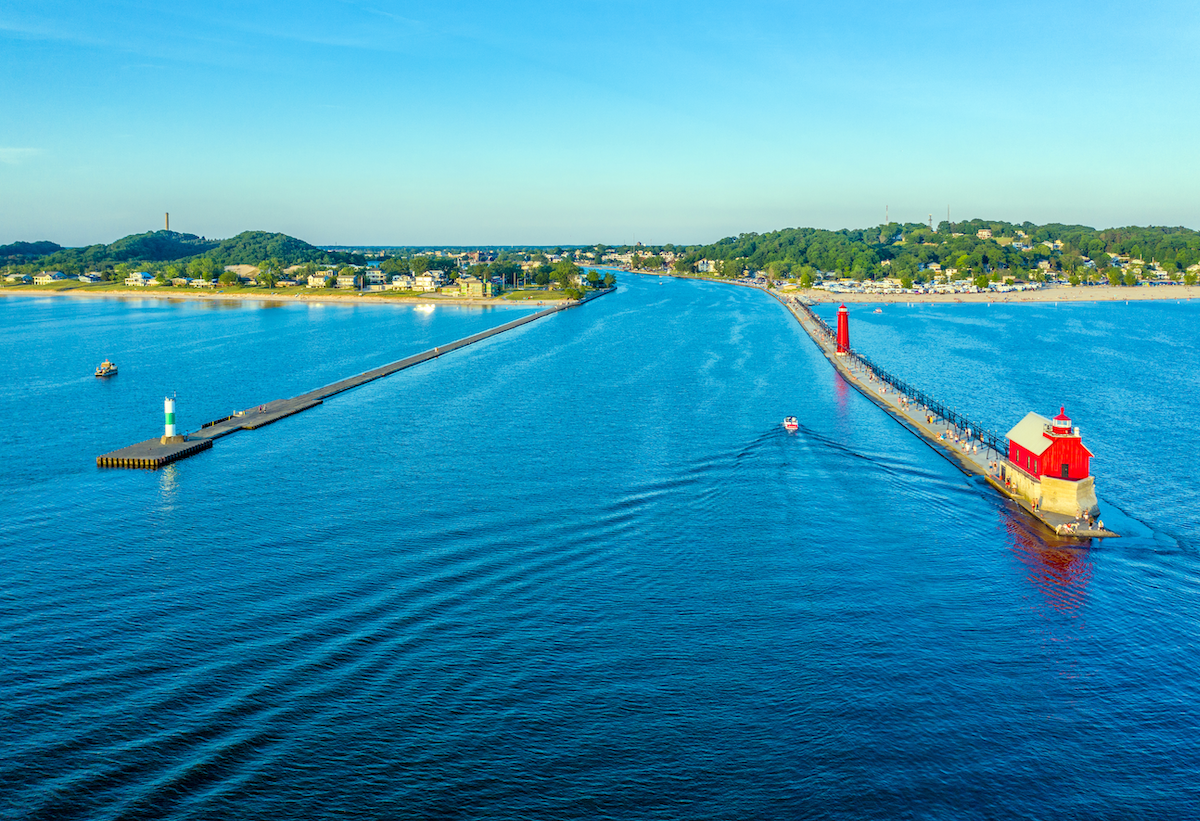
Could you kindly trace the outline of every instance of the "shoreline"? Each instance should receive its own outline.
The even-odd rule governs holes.
[[[1190,300],[1200,296],[1199,288],[1182,285],[1165,285],[1145,287],[1094,286],[1082,287],[1059,287],[1027,291],[999,293],[931,294],[887,294],[833,293],[820,290],[786,289],[779,293],[802,296],[815,303],[931,303],[935,304],[984,303],[1100,302]]]
[[[551,307],[569,301],[564,297],[535,300],[511,300],[500,298],[456,297],[432,294],[398,297],[375,295],[382,292],[360,292],[344,294],[312,294],[279,292],[257,293],[228,293],[176,291],[170,288],[105,290],[101,291],[89,291],[85,288],[68,288],[48,289],[0,287],[0,296],[28,296],[35,297],[54,296],[88,298],[129,298],[190,301],[234,300],[284,303],[309,302],[369,304],[472,306]]]
[[[923,303],[940,304],[975,303],[1085,302],[1156,301],[1200,299],[1200,286],[1172,285],[1138,286],[1133,287],[1104,285],[1054,287],[1028,291],[945,294],[897,294],[839,293],[796,287],[780,287],[776,285],[774,290],[783,295],[801,297],[815,303]],[[758,285],[721,278],[669,272],[649,272],[629,271],[628,273],[730,284],[767,290]]]

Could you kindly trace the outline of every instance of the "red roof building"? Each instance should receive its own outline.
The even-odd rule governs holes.
[[[1008,461],[1018,469],[1037,480],[1043,476],[1074,481],[1085,479],[1090,475],[1090,459],[1093,455],[1082,443],[1079,427],[1072,429],[1070,418],[1065,415],[1065,408],[1060,408],[1060,414],[1052,420],[1031,412],[1006,435],[1009,441]]]

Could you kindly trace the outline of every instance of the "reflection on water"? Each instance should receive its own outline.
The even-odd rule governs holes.
[[[1022,523],[1015,514],[1005,518],[1005,525],[1011,540],[1010,549],[1029,572],[1027,578],[1041,593],[1049,605],[1058,612],[1071,617],[1076,616],[1085,599],[1086,589],[1093,576],[1093,563],[1086,548],[1060,540],[1046,532],[1045,537],[1029,529],[1037,525]]]
[[[178,490],[179,466],[175,463],[170,463],[158,471],[160,508],[166,512],[174,508]]]

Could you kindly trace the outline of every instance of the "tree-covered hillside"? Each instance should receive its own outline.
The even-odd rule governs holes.
[[[21,261],[43,257],[62,249],[58,244],[48,241],[27,242],[19,241],[6,245],[0,246],[0,260],[11,261]]]
[[[701,260],[714,261],[719,272],[739,276],[743,270],[767,270],[777,276],[822,272],[867,279],[894,276],[921,279],[931,263],[958,270],[960,276],[999,275],[1021,277],[1047,263],[1051,269],[1073,275],[1085,268],[1102,275],[1119,256],[1152,262],[1168,273],[1182,271],[1200,261],[1200,232],[1181,227],[1130,227],[1099,230],[1085,226],[975,220],[959,223],[942,222],[934,231],[926,224],[889,224],[867,229],[833,231],[809,228],[787,229],[764,234],[746,233],[705,246],[662,246],[678,255],[674,266],[680,271],[695,270]]]
[[[296,238],[280,233],[270,233],[259,231],[247,231],[222,241],[210,253],[204,254],[220,265],[245,264],[256,264],[263,259],[275,259],[288,265],[310,262],[326,262],[341,261],[342,254],[331,254]]]
[[[111,271],[118,267],[134,266],[154,269],[166,263],[183,262],[204,258],[219,266],[238,264],[256,265],[263,260],[273,260],[285,266],[306,262],[327,263],[362,262],[358,255],[328,252],[286,234],[248,231],[222,241],[171,231],[159,230],[125,237],[107,245],[100,244],[79,248],[63,248],[51,242],[19,243],[0,247],[0,257],[11,263],[32,263],[37,268],[76,274],[86,271]]]

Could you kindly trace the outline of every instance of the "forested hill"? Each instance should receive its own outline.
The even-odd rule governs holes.
[[[674,250],[678,270],[694,269],[701,260],[715,261],[723,274],[738,275],[744,270],[769,270],[776,275],[798,275],[803,269],[869,279],[884,276],[917,277],[931,262],[958,269],[963,275],[1005,271],[1018,276],[1037,267],[1043,260],[1054,268],[1072,273],[1085,267],[1103,272],[1118,255],[1157,263],[1165,271],[1182,271],[1200,261],[1200,232],[1182,227],[1129,227],[1098,230],[1087,226],[973,220],[960,223],[941,222],[935,231],[925,224],[889,224],[867,229],[833,231],[809,228],[786,229],[763,234],[747,233],[704,246],[664,246],[662,250]],[[640,249],[645,255],[654,249]]]
[[[0,260],[22,261],[26,259],[36,259],[54,253],[62,248],[56,243],[47,241],[27,242],[19,241],[6,245],[0,245]]]
[[[246,231],[234,237],[224,240],[213,250],[205,255],[221,265],[242,264],[255,264],[264,259],[276,259],[289,265],[307,262],[319,262],[334,261],[344,255],[332,254],[296,238],[280,233],[270,233],[259,231]]]
[[[121,263],[162,263],[206,257],[218,265],[247,264],[255,265],[267,258],[289,265],[306,262],[322,263],[351,261],[353,255],[330,253],[288,235],[258,231],[246,231],[234,237],[220,241],[172,231],[159,230],[125,237],[107,245],[100,244],[79,248],[63,248],[52,242],[19,242],[0,247],[0,259],[6,258],[11,262],[36,262],[37,267],[75,273],[90,270],[105,270]]]

